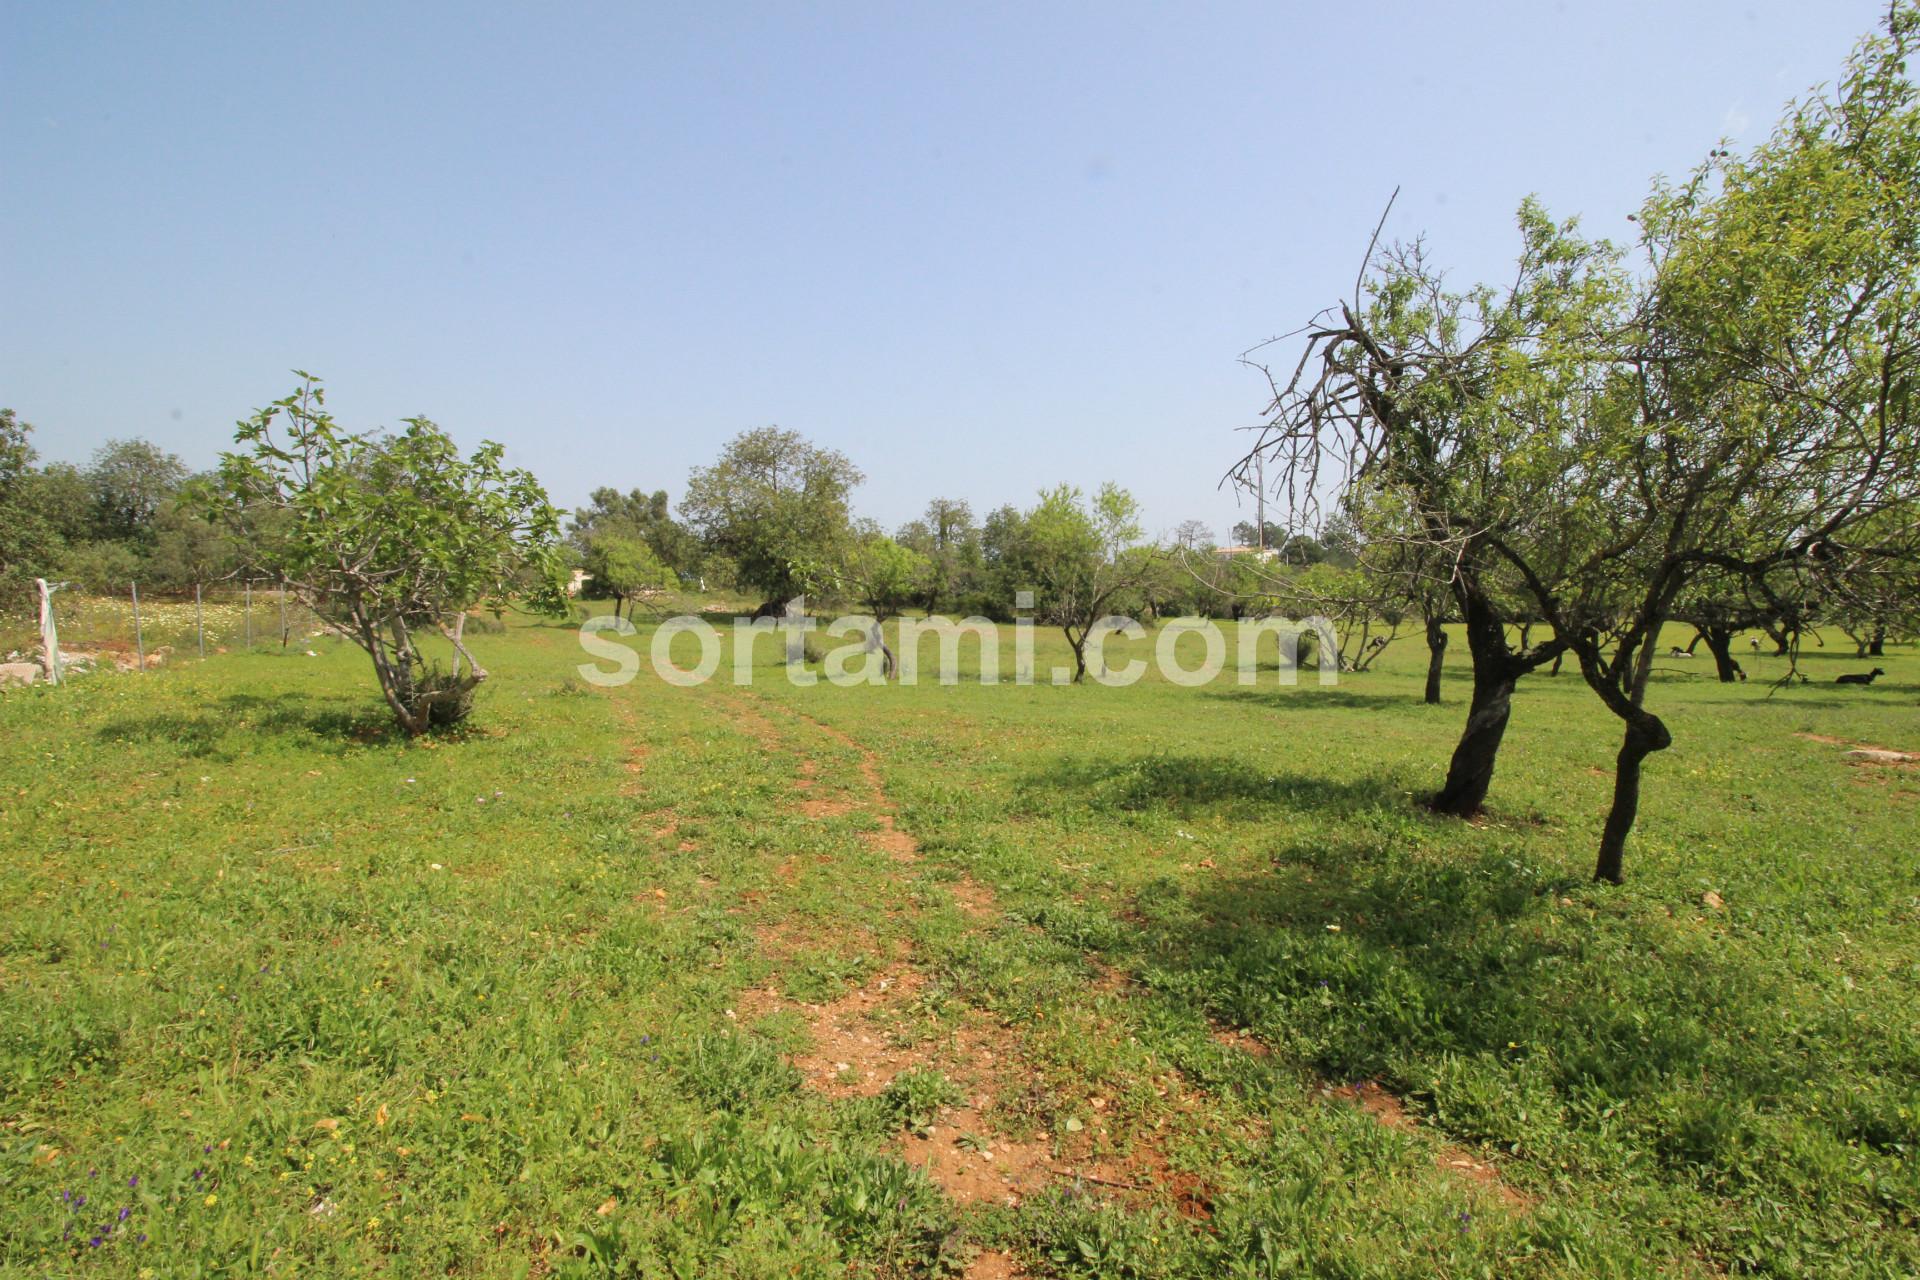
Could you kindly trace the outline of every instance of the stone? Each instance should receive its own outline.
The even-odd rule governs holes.
[[[1845,758],[1864,763],[1899,764],[1916,762],[1920,757],[1910,753],[1880,749],[1856,749],[1845,752]]]

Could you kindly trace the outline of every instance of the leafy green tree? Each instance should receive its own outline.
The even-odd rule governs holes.
[[[624,493],[607,486],[592,492],[588,507],[576,509],[568,538],[584,557],[590,542],[600,532],[611,529],[643,539],[660,562],[679,575],[692,576],[700,571],[700,551],[698,540],[670,514],[669,498],[665,489],[647,493],[637,488]]]
[[[142,439],[111,441],[96,451],[85,475],[94,500],[96,536],[109,539],[150,538],[159,509],[186,481],[189,472],[179,458]]]
[[[937,572],[933,561],[923,553],[870,529],[852,543],[836,576],[841,589],[865,607],[872,619],[867,651],[881,653],[883,677],[892,677],[897,667],[895,656],[885,640],[884,623],[928,595],[928,582]]]
[[[758,613],[769,616],[806,589],[807,566],[835,563],[852,537],[849,494],[865,477],[842,453],[812,445],[796,432],[768,426],[744,432],[728,443],[713,466],[693,470],[681,511],[709,548],[732,561],[739,586],[760,592],[763,602]]]
[[[633,603],[648,594],[665,590],[676,583],[676,575],[659,558],[650,544],[637,532],[614,525],[595,533],[588,542],[583,566],[595,587],[607,592],[615,601],[614,615],[618,617],[622,603],[627,603],[630,617]]]
[[[488,442],[464,459],[449,436],[425,418],[407,419],[405,432],[381,437],[345,432],[331,419],[319,380],[301,372],[301,386],[240,424],[235,438],[241,449],[224,455],[204,499],[208,514],[232,532],[249,567],[283,580],[303,602],[369,654],[383,698],[406,734],[459,722],[471,709],[473,690],[488,675],[462,642],[468,609],[518,596],[557,615],[565,611],[558,552],[559,516],[532,474],[502,466],[503,448]],[[451,648],[452,664],[444,669],[421,648],[422,638],[436,631]]]
[[[930,502],[923,516],[902,526],[896,535],[896,541],[925,557],[927,564],[919,604],[930,615],[944,602],[952,601],[964,590],[967,578],[980,564],[978,533],[970,506],[963,500],[936,498]]]
[[[1085,649],[1090,633],[1159,570],[1162,557],[1155,548],[1140,546],[1139,505],[1126,490],[1107,482],[1087,501],[1079,489],[1064,485],[1043,492],[1037,505],[996,533],[1008,542],[1002,556],[1012,582],[1034,589],[1036,616],[1061,628],[1075,656],[1075,683],[1087,675]]]
[[[240,568],[240,551],[224,528],[205,519],[206,499],[197,492],[213,481],[208,476],[189,481],[161,507],[155,519],[152,546],[142,570],[142,589],[149,581],[159,590],[185,591],[233,576]]]
[[[21,607],[31,599],[31,579],[51,573],[61,541],[36,501],[37,476],[32,465],[37,455],[30,442],[33,426],[19,419],[13,409],[0,409],[0,606]]]

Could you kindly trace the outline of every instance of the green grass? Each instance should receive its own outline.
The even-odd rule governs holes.
[[[570,629],[520,624],[475,640],[494,677],[464,733],[410,744],[389,731],[359,653],[321,640],[317,658],[263,651],[0,698],[0,1272],[22,1275],[731,1275],[958,1274],[983,1246],[1042,1276],[1909,1275],[1920,1273],[1920,877],[1913,838],[1920,772],[1855,766],[1813,735],[1920,748],[1920,655],[1897,649],[1873,689],[1837,690],[1830,675],[1874,665],[1816,651],[1810,685],[1765,695],[1774,660],[1744,658],[1754,683],[1714,685],[1708,661],[1662,662],[1649,699],[1674,725],[1676,746],[1652,760],[1624,890],[1588,882],[1618,732],[1573,675],[1524,681],[1485,822],[1432,820],[1411,799],[1437,783],[1463,714],[1464,674],[1450,666],[1447,706],[1419,705],[1420,646],[1405,642],[1339,687],[1025,686],[958,686],[789,688],[766,641],[754,688],[588,687]],[[787,1060],[810,1042],[804,1018],[748,1010],[752,989],[819,1003],[904,965],[923,981],[892,1030],[933,1057],[983,1027],[1010,1054],[971,1142],[1043,1141],[1109,1179],[1062,1177],[1013,1206],[957,1204],[899,1152],[962,1094],[938,1062],[867,1098],[813,1088]],[[1420,1123],[1391,1128],[1328,1090],[1363,1080],[1385,1085]],[[863,752],[919,858],[889,856],[862,770]],[[1507,1196],[1448,1167],[1461,1156],[1497,1169]],[[1066,659],[1057,635],[1041,631],[1038,670]]]

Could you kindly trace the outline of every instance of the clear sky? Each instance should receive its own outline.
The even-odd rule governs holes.
[[[82,462],[105,439],[145,435],[203,467],[230,441],[233,421],[290,388],[293,366],[323,374],[342,420],[371,428],[424,412],[468,443],[497,438],[567,506],[601,483],[672,493],[736,431],[773,422],[847,452],[869,475],[856,507],[891,528],[937,495],[967,498],[979,513],[1053,483],[1117,480],[1143,499],[1153,531],[1196,517],[1224,529],[1249,513],[1216,485],[1261,407],[1263,385],[1235,357],[1344,294],[1387,195],[1402,188],[1389,236],[1422,234],[1462,280],[1503,274],[1516,204],[1528,193],[1618,239],[1653,174],[1686,170],[1722,137],[1755,142],[1787,99],[1832,76],[1882,8],[1869,0],[1451,4],[1027,4],[104,5],[0,0],[0,400],[34,423],[43,456]]]

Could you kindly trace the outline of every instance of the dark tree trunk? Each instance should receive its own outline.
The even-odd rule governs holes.
[[[1870,637],[1866,656],[1875,657],[1883,657],[1886,629],[1884,624],[1876,623]]]
[[[1701,628],[1695,639],[1704,639],[1714,659],[1719,682],[1734,683],[1739,679],[1740,669],[1732,654],[1733,631],[1724,627]]]
[[[1659,718],[1639,710],[1628,724],[1617,760],[1613,801],[1604,825],[1595,873],[1595,879],[1618,885],[1623,883],[1623,861],[1627,838],[1636,820],[1640,792],[1642,764],[1646,757],[1671,745],[1671,735]]]
[[[1783,627],[1770,624],[1763,624],[1763,629],[1775,644],[1775,656],[1787,656],[1791,649],[1791,638],[1789,632]]]
[[[1425,704],[1438,706],[1441,701],[1441,687],[1444,658],[1448,640],[1443,624],[1439,620],[1429,619],[1426,623],[1426,638],[1429,651],[1429,658],[1424,697]]]
[[[1496,759],[1509,720],[1512,691],[1525,668],[1507,645],[1503,623],[1489,601],[1475,592],[1463,592],[1461,600],[1473,670],[1473,685],[1468,719],[1452,758],[1444,787],[1427,802],[1434,813],[1467,818],[1480,812],[1492,780]]]
[[[1084,647],[1087,635],[1083,632],[1077,640],[1071,629],[1063,628],[1073,653],[1075,661],[1075,672],[1072,683],[1081,683],[1087,671]]]

